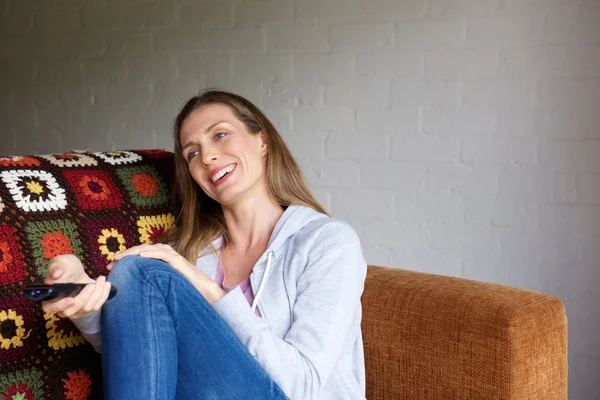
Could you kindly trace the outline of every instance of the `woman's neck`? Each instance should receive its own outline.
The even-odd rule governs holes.
[[[263,196],[255,196],[231,207],[222,207],[226,225],[229,233],[229,241],[228,246],[238,251],[248,251],[258,246],[266,248],[273,229],[284,211],[282,207],[272,196],[265,195]]]

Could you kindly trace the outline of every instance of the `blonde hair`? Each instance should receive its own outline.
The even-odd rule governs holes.
[[[175,225],[167,233],[162,241],[172,243],[175,250],[193,264],[203,249],[213,250],[212,241],[222,236],[227,244],[229,236],[220,204],[205,194],[189,173],[188,165],[183,156],[180,135],[181,127],[188,116],[201,106],[211,104],[222,104],[228,106],[251,134],[263,134],[266,139],[268,149],[265,175],[270,192],[282,207],[292,205],[304,205],[327,215],[326,210],[315,200],[298,165],[271,121],[250,101],[236,94],[215,90],[208,90],[203,93],[190,99],[182,108],[174,122],[175,185],[173,196],[173,204],[176,216]]]

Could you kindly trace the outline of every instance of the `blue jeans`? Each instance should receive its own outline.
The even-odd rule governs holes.
[[[128,256],[117,262],[109,276],[109,280],[118,290],[117,296],[105,303],[102,310],[102,362],[105,399],[286,399],[286,396],[264,371],[229,327],[191,283],[173,268],[161,261],[132,256]]]

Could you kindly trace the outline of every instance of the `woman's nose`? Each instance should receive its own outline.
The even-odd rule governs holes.
[[[206,149],[202,154],[203,161],[205,165],[210,165],[216,161],[218,160],[218,155],[216,151],[210,149]]]

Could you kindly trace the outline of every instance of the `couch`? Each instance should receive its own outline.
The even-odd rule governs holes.
[[[29,303],[21,294],[23,284],[43,281],[49,259],[58,254],[69,252],[81,257],[90,276],[108,273],[105,267],[119,250],[141,243],[151,243],[175,221],[169,203],[173,172],[173,154],[162,150],[131,150],[110,152],[77,152],[31,156],[0,157],[0,399],[102,399],[100,358],[69,321],[52,314],[45,315],[38,304]],[[567,395],[567,322],[563,304],[555,297],[516,288],[404,270],[369,266],[363,299],[363,327],[368,399],[565,399]]]

